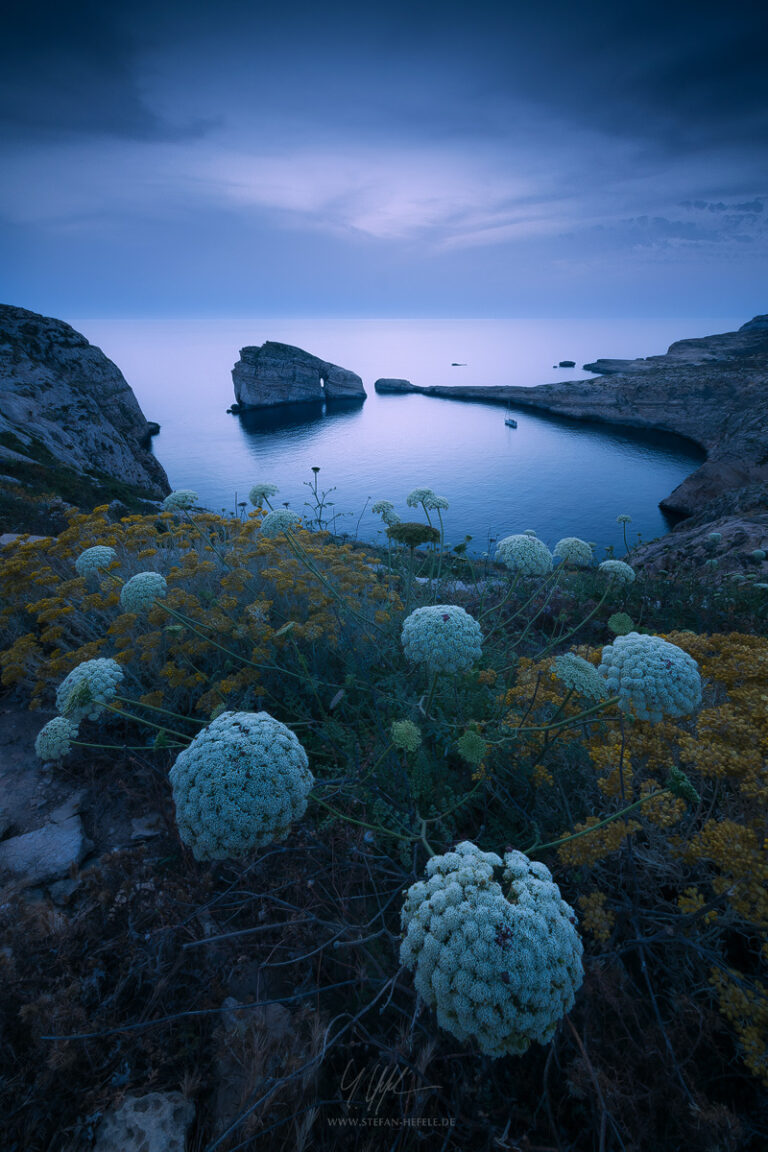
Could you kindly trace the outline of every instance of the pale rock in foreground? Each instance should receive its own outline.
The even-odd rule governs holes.
[[[100,1123],[95,1146],[95,1152],[184,1152],[187,1131],[194,1117],[194,1105],[179,1092],[165,1093],[153,1092],[143,1096],[127,1095],[120,1107],[107,1112]]]

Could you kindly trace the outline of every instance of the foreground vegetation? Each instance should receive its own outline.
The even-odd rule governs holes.
[[[62,1152],[89,1146],[99,1115],[123,1093],[179,1089],[197,1105],[191,1149],[269,1148],[679,1149],[758,1150],[768,1141],[768,989],[766,807],[768,645],[762,589],[703,588],[690,579],[622,582],[569,545],[550,571],[535,576],[445,547],[441,508],[419,492],[420,520],[401,524],[386,507],[390,546],[364,548],[266,513],[227,519],[170,502],[168,511],[110,522],[104,508],[69,515],[65,532],[15,549],[0,568],[3,685],[41,712],[85,713],[54,771],[139,814],[161,812],[164,836],[102,855],[88,868],[66,912],[8,888],[0,910],[3,931],[0,1065],[7,1148]],[[464,841],[499,857],[512,848],[549,868],[574,917],[583,948],[583,982],[549,1042],[494,1058],[474,1037],[458,1040],[419,997],[401,951],[403,894],[424,877],[425,865]],[[213,720],[229,713],[265,713],[291,730],[305,751],[313,779],[304,811],[284,837],[220,860],[177,824],[172,767]],[[646,720],[599,681],[603,647],[631,632],[661,637],[697,662],[703,697],[693,711]],[[445,621],[462,607],[483,632],[478,660],[452,670],[403,650],[403,623],[416,609],[439,605]],[[92,660],[115,660],[123,678],[103,700],[60,691],[67,675]],[[130,578],[149,571],[163,577],[144,601],[124,591]],[[113,550],[91,566],[81,557],[94,546]],[[312,529],[325,525],[319,497]]]

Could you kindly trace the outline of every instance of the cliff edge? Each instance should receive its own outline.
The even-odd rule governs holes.
[[[101,498],[106,502],[115,497],[159,499],[171,490],[164,470],[149,448],[152,430],[126,380],[115,364],[67,323],[17,307],[0,304],[0,470],[3,487],[10,492],[51,492],[75,503]]]

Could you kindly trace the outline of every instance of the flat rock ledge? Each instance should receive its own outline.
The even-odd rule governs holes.
[[[250,346],[240,349],[240,357],[232,371],[237,410],[272,407],[280,405],[309,402],[320,403],[326,400],[364,401],[367,397],[362,380],[356,373],[321,359],[297,347],[267,340],[262,346]]]

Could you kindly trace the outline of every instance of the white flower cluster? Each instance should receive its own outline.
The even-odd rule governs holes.
[[[375,514],[380,515],[385,524],[390,526],[401,522],[401,518],[394,510],[394,505],[389,500],[381,500],[373,504],[371,510]]]
[[[597,668],[589,662],[573,653],[569,652],[558,656],[551,666],[551,670],[565,685],[569,689],[595,700],[603,699],[608,695],[605,682],[600,675]]]
[[[121,666],[112,658],[98,658],[83,662],[70,671],[57,689],[56,702],[59,712],[75,723],[85,718],[96,719],[106,704],[112,700],[124,676]]]
[[[612,559],[607,559],[599,564],[598,570],[611,579],[620,584],[629,584],[635,581],[636,575],[634,569],[628,564],[623,561]]]
[[[543,541],[526,533],[506,536],[498,543],[495,555],[496,562],[503,563],[511,572],[529,576],[544,576],[552,570],[552,556]]]
[[[401,915],[404,936],[400,951],[400,962],[414,972],[414,986],[426,1003],[436,1010],[438,1024],[462,1041],[474,1036],[482,1052],[492,1057],[525,1053],[532,1041],[549,1042],[561,1017],[570,1009],[583,978],[582,947],[573,910],[563,901],[547,867],[514,850],[507,853],[503,861],[495,853],[483,852],[470,842],[462,842],[451,852],[431,858],[426,867],[428,880],[415,883],[407,892]],[[494,869],[504,866],[503,883],[510,885],[509,899],[493,876]]]
[[[163,501],[162,508],[167,511],[174,511],[188,509],[192,507],[196,504],[198,498],[197,493],[192,490],[180,489],[171,492]]]
[[[120,605],[125,612],[138,613],[149,609],[157,599],[165,596],[167,591],[166,579],[159,573],[148,571],[139,573],[130,578],[122,587],[120,595]]]
[[[674,717],[686,715],[698,708],[701,702],[701,679],[696,661],[681,649],[660,637],[640,634],[634,631],[620,636],[610,645],[603,648],[602,661],[598,670],[613,695],[619,695],[619,708],[642,719],[660,722],[665,715]]]
[[[72,741],[76,739],[78,732],[78,725],[71,720],[63,716],[57,716],[45,724],[38,734],[34,744],[36,755],[43,761],[61,760],[70,750]]]
[[[593,562],[593,551],[589,543],[579,538],[573,537],[565,537],[558,542],[553,550],[553,554],[565,563],[577,567],[590,567]]]
[[[405,619],[402,630],[401,639],[406,657],[412,662],[425,663],[431,672],[452,673],[468,669],[479,660],[482,653],[482,633],[479,623],[460,606],[443,604],[417,608]]]
[[[269,501],[279,491],[278,486],[272,483],[260,483],[252,487],[249,494],[249,500],[254,507],[262,507],[265,501]]]
[[[105,568],[118,558],[114,549],[108,546],[98,545],[87,549],[80,554],[75,562],[75,568],[79,576],[86,577],[96,573],[100,569]]]
[[[449,507],[449,503],[445,498],[438,496],[429,488],[416,488],[408,496],[406,501],[409,507],[416,507],[421,504],[427,510],[433,510],[437,509],[444,510]]]
[[[225,711],[213,720],[178,756],[169,774],[180,835],[198,860],[237,858],[287,836],[292,823],[303,815],[314,780],[304,748],[291,730],[265,712],[253,713]]]
[[[301,516],[294,511],[286,508],[280,508],[269,512],[261,522],[260,531],[265,538],[273,539],[288,530],[294,530],[301,525]]]

